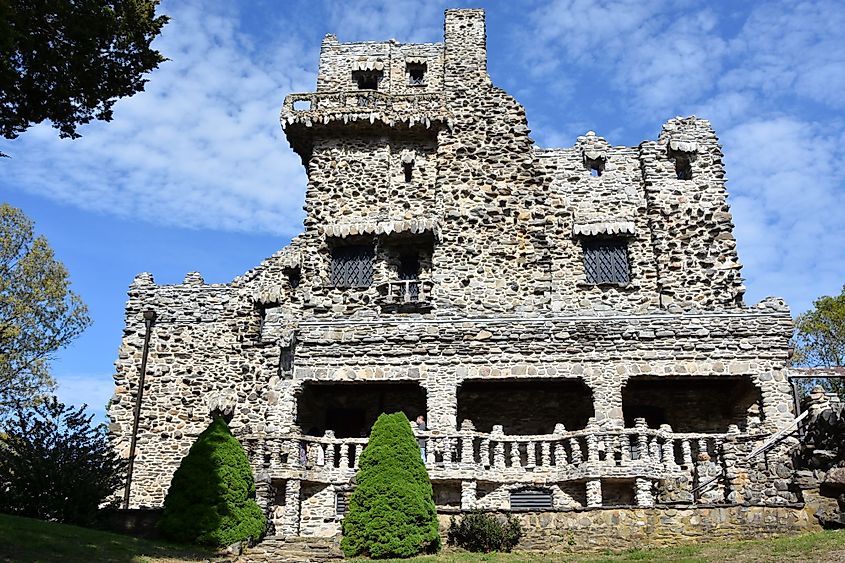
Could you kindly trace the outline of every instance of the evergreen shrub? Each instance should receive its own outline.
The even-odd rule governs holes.
[[[212,546],[225,546],[247,539],[258,540],[266,529],[266,518],[255,501],[255,487],[253,475],[244,451],[222,417],[216,417],[204,432],[200,434],[174,475],[164,503],[164,510],[158,526],[164,535],[174,541]]]
[[[517,545],[523,533],[521,525],[516,518],[509,514],[503,519],[494,515],[478,512],[472,512],[462,517],[459,522],[452,516],[448,533],[448,544],[456,546],[474,552],[482,552],[486,553],[492,551],[509,552]]]
[[[372,558],[409,557],[425,552],[436,552],[440,547],[437,516],[431,484],[421,456],[420,449],[405,415],[401,412],[380,415],[373,428],[367,445],[360,458],[355,488],[349,500],[349,506],[342,525],[343,533],[341,548],[348,557],[364,555]]]

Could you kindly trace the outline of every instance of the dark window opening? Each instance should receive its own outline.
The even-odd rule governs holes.
[[[686,157],[682,156],[676,156],[674,159],[676,178],[680,180],[692,180],[692,169],[690,159]]]
[[[550,489],[521,489],[510,492],[510,508],[513,510],[527,510],[531,511],[548,510],[553,509],[553,497]]]
[[[301,282],[301,269],[298,267],[285,270],[285,274],[287,278],[288,284],[291,289],[295,289],[298,288]]]
[[[408,183],[412,181],[413,163],[403,163],[404,181]]]
[[[283,373],[289,373],[292,371],[294,363],[294,345],[292,342],[290,345],[282,347],[281,352],[280,366]]]
[[[586,165],[589,171],[591,176],[598,177],[602,175],[605,167],[605,161],[601,157],[596,159],[586,159]]]
[[[333,287],[348,288],[355,288],[368,287],[372,285],[373,271],[374,249],[372,245],[349,245],[334,247],[331,252],[331,283]]]
[[[400,280],[415,280],[419,278],[420,270],[420,266],[419,253],[415,252],[407,252],[400,255],[399,271],[398,272]]]
[[[346,514],[348,507],[348,497],[350,493],[346,492],[338,492],[336,495],[336,514],[338,517],[342,517]]]
[[[382,75],[382,71],[352,71],[352,78],[355,83],[356,82],[358,89],[363,90],[378,90],[378,85]]]
[[[408,63],[406,67],[408,75],[408,84],[414,86],[420,86],[425,85],[425,79],[426,65],[418,63]]]
[[[590,238],[582,241],[586,282],[590,284],[600,284],[607,283],[626,284],[630,282],[630,268],[627,249],[627,240],[619,238]]]

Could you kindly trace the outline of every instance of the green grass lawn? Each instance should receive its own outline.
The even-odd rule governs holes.
[[[188,548],[163,542],[155,542],[118,534],[25,518],[0,514],[0,562],[66,562],[70,563],[105,562],[162,562],[207,561],[212,555],[198,548]]]
[[[401,560],[416,563],[464,563],[487,562],[491,563],[592,562],[722,562],[763,563],[789,561],[824,562],[845,562],[845,529],[763,540],[701,543],[678,547],[631,550],[619,553],[595,554],[516,553],[508,554],[475,554],[448,550],[440,555]],[[214,560],[214,554],[203,550],[83,528],[0,514],[0,562],[127,562],[173,563]]]

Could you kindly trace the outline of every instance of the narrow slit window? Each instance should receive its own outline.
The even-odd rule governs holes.
[[[409,183],[412,181],[413,171],[413,162],[403,163],[404,182]]]
[[[294,364],[294,344],[293,343],[282,347],[281,352],[281,359],[280,363],[282,372],[285,374],[289,374],[292,372]]]
[[[631,274],[626,240],[621,238],[590,238],[582,241],[586,282],[590,284],[603,284],[607,283],[618,284],[626,284],[630,282]]]
[[[348,245],[333,248],[331,258],[331,283],[334,287],[345,288],[362,288],[372,286],[373,274],[374,246],[370,245]]]
[[[297,289],[301,283],[301,269],[298,267],[294,268],[286,269],[285,272],[287,278],[288,284],[291,289]]]
[[[345,516],[348,508],[348,500],[349,492],[338,492],[336,495],[336,515],[341,518]]]

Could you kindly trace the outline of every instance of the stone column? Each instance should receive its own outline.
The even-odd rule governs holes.
[[[300,527],[300,498],[301,484],[299,480],[291,479],[286,482],[285,491],[285,505],[283,525],[281,532],[284,537],[298,536]]]
[[[609,427],[616,428],[620,428],[624,427],[624,418],[622,410],[622,389],[618,374],[614,377],[606,373],[606,377],[594,379],[590,385],[592,389],[595,415],[594,416],[596,424],[603,428]]]
[[[586,498],[588,507],[601,507],[603,503],[602,496],[602,488],[600,480],[596,479],[596,480],[587,481],[586,486]]]
[[[439,377],[445,374],[432,374],[427,382],[420,382],[425,386],[427,394],[427,415],[428,427],[432,430],[443,432],[457,431],[457,389],[453,378]]]
[[[461,510],[471,510],[475,508],[477,496],[477,482],[473,480],[474,481],[462,481],[461,486]]]

